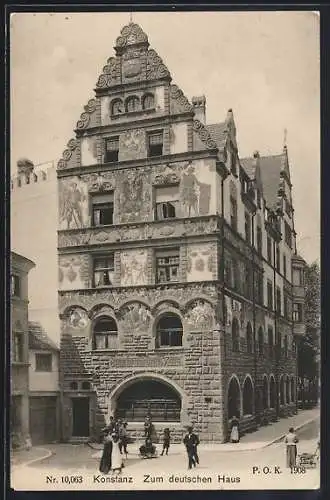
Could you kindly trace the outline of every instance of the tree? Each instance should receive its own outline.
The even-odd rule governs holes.
[[[300,398],[305,406],[306,400],[316,402],[318,397],[319,362],[318,361],[320,346],[320,270],[318,262],[306,266],[305,271],[305,335],[299,339],[298,346],[298,375],[300,382]]]

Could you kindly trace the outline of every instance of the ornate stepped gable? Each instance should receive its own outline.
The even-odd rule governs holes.
[[[78,121],[76,126],[78,130],[82,130],[91,127],[95,126],[99,126],[101,124],[100,119],[97,119],[97,107],[99,104],[97,100],[95,99],[90,99],[87,104],[88,105],[84,106],[84,111],[81,115],[79,120]]]
[[[57,168],[60,170],[76,166],[76,162],[77,150],[80,146],[80,141],[77,139],[72,138],[67,144],[67,147],[62,154],[62,158],[58,161]]]

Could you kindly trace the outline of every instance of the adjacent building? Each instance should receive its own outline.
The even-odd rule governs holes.
[[[48,336],[40,324],[36,322],[29,322],[29,414],[30,434],[33,445],[53,442],[60,440],[60,398],[59,375],[59,348]]]
[[[34,262],[19,254],[11,252],[11,357],[11,395],[10,418],[11,445],[15,448],[23,446],[29,436],[29,375],[28,332],[28,274],[35,266]]]
[[[174,438],[181,439],[184,425],[192,422],[203,440],[224,441],[228,439],[228,423],[233,416],[239,417],[243,432],[296,411],[296,355],[292,317],[292,259],[295,247],[294,215],[287,145],[280,154],[265,157],[256,152],[251,158],[239,159],[234,116],[231,108],[220,123],[207,124],[205,96],[192,97],[191,102],[176,84],[162,59],[149,45],[148,37],[137,24],[131,23],[122,29],[115,45],[115,54],[108,61],[97,81],[94,98],[87,103],[58,165],[59,219],[58,246],[59,311],[61,330],[60,381],[63,393],[62,436],[64,440],[79,440],[99,435],[99,430],[112,414],[127,420],[132,434],[140,435],[146,414],[150,414],[157,427],[170,426]]]

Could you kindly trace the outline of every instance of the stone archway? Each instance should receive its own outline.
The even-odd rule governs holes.
[[[131,376],[122,381],[109,395],[109,411],[110,415],[117,415],[126,420],[132,421],[144,421],[146,415],[149,413],[154,421],[162,421],[183,422],[187,420],[187,396],[181,387],[171,380],[162,375],[154,373],[142,373],[137,375]]]
[[[228,420],[235,416],[240,419],[241,411],[241,392],[239,382],[236,376],[232,376],[229,383],[228,388],[227,398]]]

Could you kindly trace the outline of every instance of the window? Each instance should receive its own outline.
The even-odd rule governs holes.
[[[155,106],[154,96],[151,94],[146,94],[143,98],[142,105],[144,110],[145,109],[153,109]]]
[[[230,198],[230,211],[231,209],[230,216],[230,220],[231,226],[233,229],[233,230],[237,231],[237,201],[235,197],[231,195]]]
[[[239,324],[237,319],[235,317],[232,322],[232,351],[235,352],[239,352]]]
[[[179,250],[176,249],[174,250],[161,251],[156,253],[156,283],[179,282],[179,264],[180,260],[179,255]]]
[[[86,381],[83,381],[81,385],[82,390],[90,390],[91,387],[90,382]]]
[[[114,281],[114,256],[113,254],[106,257],[99,257],[95,258],[93,262],[94,268],[94,287],[108,286],[112,286]]]
[[[245,292],[247,297],[250,298],[252,297],[252,270],[249,266],[249,264],[247,264],[245,268]]]
[[[257,229],[257,235],[256,233],[257,239],[257,251],[259,255],[262,255],[262,230],[260,226],[258,226]]]
[[[96,195],[92,196],[92,222],[93,226],[112,225],[113,223],[114,201],[114,196],[112,192],[108,194]]]
[[[234,151],[230,153],[231,168],[231,172],[235,175],[237,175],[236,160],[236,155]]]
[[[243,388],[243,415],[252,415],[253,411],[253,402],[254,398],[253,393],[253,388],[251,380],[248,376],[245,380]]]
[[[249,213],[245,212],[245,238],[248,243],[251,243],[251,219]]]
[[[119,137],[112,137],[114,138],[109,138],[105,140],[105,153],[104,162],[107,163],[114,162],[118,162],[119,150]]]
[[[268,342],[269,358],[272,359],[273,359],[274,355],[274,342],[273,329],[272,327],[268,327]]]
[[[75,381],[74,381],[70,383],[70,389],[73,390],[78,390],[78,383]]]
[[[227,286],[231,288],[233,285],[232,261],[230,257],[227,255],[226,257],[225,255],[224,273],[224,277],[225,283]]]
[[[20,297],[21,293],[21,281],[19,276],[14,274],[12,275],[11,276],[11,296],[18,297]]]
[[[246,334],[247,336],[246,340],[247,344],[247,351],[248,353],[252,353],[253,351],[253,335],[252,328],[250,322],[249,323],[248,321]]]
[[[130,96],[132,97],[128,97],[126,101],[126,110],[127,112],[131,112],[138,111],[140,107],[140,101],[138,97],[136,96]]]
[[[284,355],[286,359],[288,356],[288,339],[287,334],[284,338]]]
[[[267,305],[268,309],[272,310],[273,308],[273,286],[271,281],[267,281]]]
[[[286,293],[284,293],[283,301],[284,303],[284,307],[283,314],[286,319],[290,320],[292,319],[292,315],[291,310],[292,312],[292,306],[291,297]]]
[[[294,269],[293,272],[293,284],[296,286],[304,286],[304,270],[302,269]]]
[[[281,290],[278,288],[277,287],[276,294],[276,312],[280,315],[282,311],[281,302]]]
[[[280,272],[280,251],[278,245],[276,248],[276,268],[277,272],[281,273]]]
[[[267,238],[267,259],[270,264],[272,263],[272,242],[270,237],[268,235]]]
[[[148,137],[148,156],[151,157],[158,156],[162,156],[163,154],[163,133],[161,130],[160,132],[150,133]]]
[[[16,362],[24,362],[24,333],[14,332],[13,335],[13,361]]]
[[[181,320],[176,314],[168,313],[162,317],[161,317],[157,325],[156,332],[156,347],[175,347],[182,346],[182,340],[183,330]]]
[[[283,333],[279,332],[277,334],[277,348],[278,356],[281,357],[282,353],[282,334]]]
[[[303,304],[301,303],[294,303],[293,306],[293,321],[296,322],[302,322],[303,320]]]
[[[121,114],[124,112],[124,108],[123,103],[121,99],[115,99],[111,104],[111,115],[116,115]]]
[[[284,221],[284,225],[285,241],[287,245],[291,248],[292,248],[292,233],[291,229],[289,225],[286,221]]]
[[[161,220],[178,217],[177,211],[179,204],[179,186],[169,186],[167,187],[159,187],[155,188],[155,201],[156,205],[155,212],[155,216],[156,220]]]
[[[240,285],[239,272],[238,262],[236,258],[233,257],[232,260],[232,277],[233,281],[232,285],[233,289],[238,290],[239,290]]]
[[[96,319],[93,329],[93,350],[106,349],[113,349],[117,348],[118,336],[117,324],[113,318],[105,316]]]
[[[287,264],[286,255],[283,254],[283,274],[286,279],[287,271]]]
[[[52,370],[52,354],[50,353],[36,353],[35,356],[36,367],[35,370],[39,372],[51,372]]]
[[[264,353],[264,339],[263,330],[261,326],[258,331],[258,338],[259,354],[261,357]]]
[[[263,276],[262,272],[256,271],[255,274],[255,298],[258,303],[263,305],[264,297],[263,280]]]

